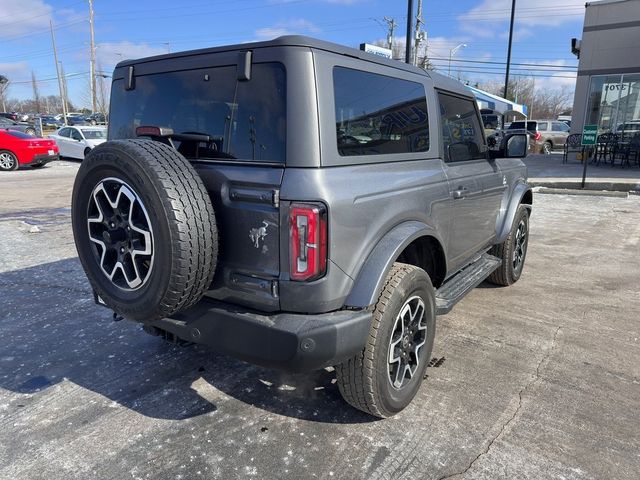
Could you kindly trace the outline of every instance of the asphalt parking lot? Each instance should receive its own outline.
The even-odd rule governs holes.
[[[76,256],[69,219],[71,188],[79,163],[56,162],[38,171],[23,170],[0,176],[0,479],[338,478],[403,479],[483,478],[637,479],[640,466],[640,195],[623,198],[564,195],[535,195],[528,258],[521,281],[505,289],[482,284],[446,316],[438,318],[433,365],[413,405],[389,420],[376,420],[348,407],[341,399],[330,370],[306,375],[291,375],[252,366],[197,346],[177,347],[143,333],[138,325],[124,321],[113,323],[110,312],[93,304],[91,293]]]

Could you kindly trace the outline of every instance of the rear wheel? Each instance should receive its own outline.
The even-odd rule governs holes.
[[[85,148],[84,152],[83,152],[84,154],[84,158],[88,157],[87,156],[91,151],[91,149],[89,148]]]
[[[168,145],[146,140],[123,140],[107,142],[93,149],[81,165],[75,180],[72,201],[72,219],[74,236],[80,260],[94,290],[109,307],[122,316],[141,321],[150,321],[169,316],[198,302],[212,281],[217,257],[217,233],[213,208],[207,191],[198,174],[184,157]]]
[[[488,277],[488,281],[497,285],[508,286],[516,282],[521,276],[525,261],[528,246],[529,230],[529,213],[525,206],[519,205],[511,230],[506,240],[502,243],[493,247],[490,253],[499,258],[502,262],[499,268]]]
[[[18,160],[15,154],[7,150],[0,150],[0,171],[10,171],[18,169],[19,164]]]
[[[387,277],[385,285],[376,304],[369,336],[362,352],[336,367],[338,384],[341,394],[348,403],[358,409],[375,416],[385,418],[400,412],[412,401],[419,389],[431,354],[435,333],[435,292],[427,273],[418,267],[396,262]]]
[[[552,145],[551,143],[547,141],[548,142],[544,142],[542,146],[541,153],[542,153],[546,155],[550,155],[552,151]]]

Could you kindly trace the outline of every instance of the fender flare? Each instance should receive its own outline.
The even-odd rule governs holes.
[[[398,225],[385,234],[370,253],[355,280],[353,288],[345,301],[345,306],[356,308],[366,308],[375,303],[382,289],[387,275],[396,259],[409,244],[420,237],[429,236],[434,238],[443,245],[442,241],[436,233],[435,229],[424,223],[417,221],[408,221]]]
[[[524,196],[529,192],[531,192],[531,187],[526,183],[518,183],[511,194],[507,208],[502,218],[501,226],[497,233],[496,245],[505,241],[511,229],[518,208],[521,203]],[[525,205],[531,211],[531,205],[525,204]]]

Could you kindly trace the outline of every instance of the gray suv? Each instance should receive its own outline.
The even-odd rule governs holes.
[[[486,279],[498,285],[510,285],[520,278],[526,256],[532,195],[521,159],[527,152],[526,134],[505,135],[499,150],[489,153],[474,95],[462,84],[437,74],[334,44],[298,36],[286,36],[267,42],[213,48],[122,62],[114,68],[108,141],[94,149],[81,164],[73,190],[72,218],[76,247],[97,301],[113,310],[114,315],[143,323],[145,331],[171,340],[197,342],[256,364],[293,371],[307,371],[335,366],[339,389],[348,403],[373,415],[387,418],[406,407],[419,389],[433,348],[436,315],[446,314],[469,291]]]

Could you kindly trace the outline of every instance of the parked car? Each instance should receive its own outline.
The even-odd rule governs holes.
[[[0,130],[0,171],[6,171],[15,170],[20,166],[30,166],[35,168],[44,166],[46,163],[59,158],[59,151],[57,146],[53,140],[37,138],[19,131],[11,130]]]
[[[95,113],[86,117],[86,120],[92,125],[103,125],[108,121],[103,113]]]
[[[15,113],[4,112],[0,112],[0,117],[2,117],[7,118],[14,121],[18,121],[19,117],[19,115],[18,114],[14,112]]]
[[[63,121],[56,119],[55,116],[45,115],[46,116],[41,116],[40,118],[42,122],[42,126],[45,128],[59,128],[63,126],[64,125]]]
[[[107,137],[107,132],[105,127],[96,127],[86,126],[80,127],[68,126],[59,129],[56,133],[48,136],[55,141],[60,150],[60,156],[79,159],[83,160],[91,150],[98,145],[106,141]]]
[[[527,134],[512,132],[504,136],[501,149],[489,156],[476,99],[466,86],[440,74],[342,46],[301,36],[289,36],[266,42],[220,47],[119,63],[114,72],[110,112],[109,141],[95,148],[78,169],[72,196],[72,224],[79,257],[93,289],[95,302],[113,309],[115,316],[141,322],[149,334],[204,344],[253,363],[295,371],[308,371],[336,365],[337,384],[347,403],[374,416],[389,417],[406,407],[417,393],[431,357],[437,315],[444,314],[485,278],[498,285],[512,285],[522,274],[528,243],[532,192],[526,181]]]
[[[4,117],[0,117],[0,129],[9,129],[22,132],[32,136],[36,136],[36,130],[35,125],[27,123],[21,122],[17,122]]]
[[[563,149],[570,131],[570,127],[565,122],[556,120],[532,120],[530,121],[515,121],[510,124],[508,129],[513,131],[517,130],[524,131],[526,123],[526,130],[532,135],[531,142],[531,146],[532,152],[538,153],[549,154],[555,149]]]

